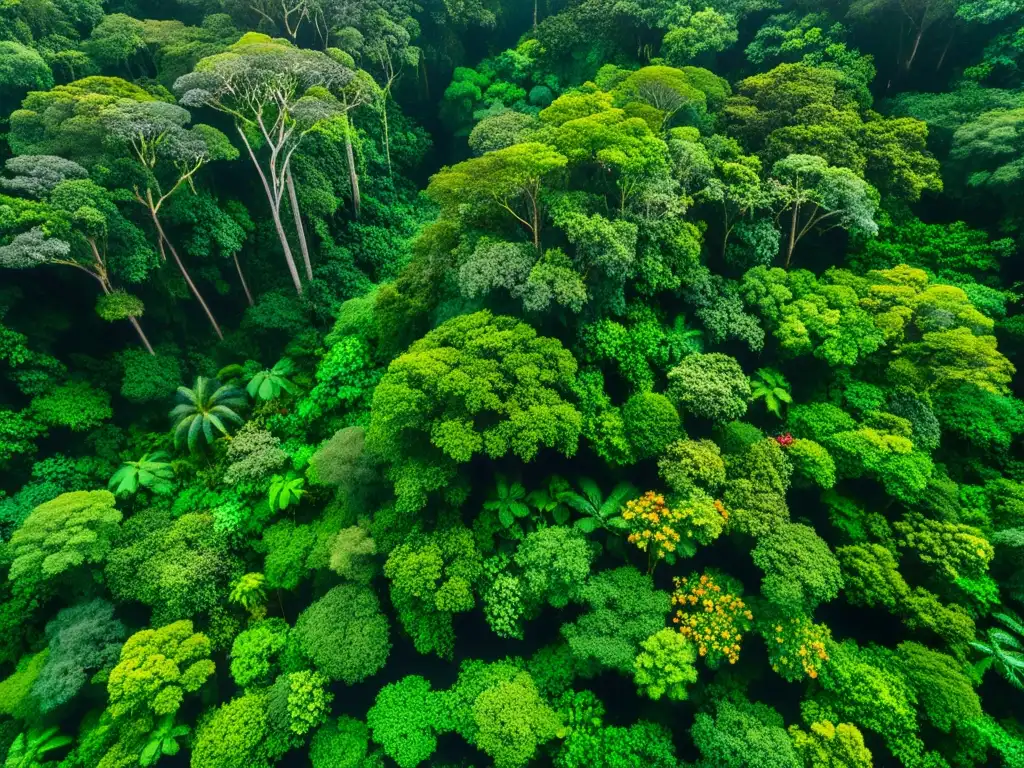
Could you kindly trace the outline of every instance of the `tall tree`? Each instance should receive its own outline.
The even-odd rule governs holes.
[[[296,223],[296,232],[304,259],[307,279],[312,279],[312,268],[291,175],[292,158],[303,137],[319,123],[345,112],[345,104],[331,95],[331,89],[338,89],[350,82],[354,75],[352,69],[323,53],[299,49],[284,41],[274,40],[265,35],[248,33],[225,52],[201,60],[192,73],[179,78],[174,87],[185,107],[207,106],[234,117],[236,129],[258,173],[267,198],[273,220],[296,292],[302,296],[302,284],[282,218],[283,200],[286,190]],[[262,163],[256,154],[262,145],[270,155]]]
[[[165,259],[168,251],[193,295],[199,303],[218,337],[223,339],[223,334],[213,314],[185,266],[174,244],[169,237],[160,219],[160,211],[165,202],[185,185],[192,185],[196,173],[209,161],[237,159],[239,153],[221,132],[209,126],[199,124],[188,131],[185,127],[191,119],[188,111],[175,105],[160,101],[140,102],[123,98],[104,109],[100,116],[105,126],[108,144],[129,150],[137,161],[140,177],[133,185],[134,198],[147,212],[157,232],[160,254]],[[160,180],[161,176],[165,179],[166,189]]]

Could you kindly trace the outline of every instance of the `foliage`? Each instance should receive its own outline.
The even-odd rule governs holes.
[[[1020,248],[1024,240],[1024,3],[1019,0],[710,0],[701,4],[656,0],[287,0],[0,0],[0,508],[0,760],[18,768],[112,768],[189,763],[195,768],[484,764],[565,768],[1024,766],[1024,726],[1014,698],[1024,686],[1024,492]]]
[[[672,604],[677,607],[671,622],[677,625],[682,636],[695,644],[699,655],[714,669],[725,659],[731,664],[738,662],[743,633],[751,628],[753,615],[742,599],[731,591],[735,588],[730,579],[706,573],[675,579],[676,589],[672,596]]]
[[[432,692],[429,682],[422,677],[410,675],[397,682],[386,685],[379,691],[374,705],[367,714],[367,722],[372,732],[374,741],[402,768],[414,768],[432,755],[437,747],[436,735],[440,713],[439,694]]]
[[[110,672],[107,684],[110,701],[110,713],[115,718],[137,715],[148,710],[157,715],[174,714],[182,704],[185,694],[197,692],[214,672],[216,664],[209,658],[211,650],[209,639],[203,633],[194,633],[191,621],[180,621],[159,628],[142,630],[128,638],[121,650],[118,663]]]
[[[636,659],[636,668],[634,679],[639,689],[650,698],[656,701],[666,694],[670,700],[684,700],[688,698],[687,685],[697,681],[697,670],[692,666],[697,657],[697,651],[691,642],[678,632],[670,628],[665,628],[656,633],[643,642],[641,646],[642,650]]]
[[[295,640],[304,655],[332,680],[338,680],[351,684],[362,680],[378,671],[384,664],[390,651],[388,621],[382,613],[376,596],[368,587],[353,585],[342,585],[333,588],[303,611],[299,616],[294,629]]]
[[[107,491],[79,491],[62,495],[35,508],[13,534],[9,543],[10,563],[9,578],[25,591],[34,592],[53,580],[70,578],[105,560],[123,515],[114,508],[115,497]]]
[[[578,663],[599,669],[605,667],[628,673],[633,670],[637,653],[642,642],[664,626],[665,617],[669,609],[669,595],[655,589],[649,576],[645,576],[634,568],[621,567],[593,575],[581,589],[578,600],[588,606],[587,611],[574,622],[562,625],[561,631]]]
[[[724,423],[742,417],[746,412],[751,393],[749,384],[736,360],[720,353],[688,355],[680,365],[670,371],[668,395],[685,415],[691,413],[698,417]]]
[[[111,478],[107,487],[117,495],[133,495],[142,487],[158,494],[167,493],[173,488],[172,481],[174,477],[173,466],[166,460],[170,457],[164,452],[145,453],[136,461],[125,462],[122,466]]]
[[[177,391],[177,398],[179,402],[171,412],[175,445],[180,446],[182,442],[187,442],[189,450],[194,452],[198,446],[201,437],[208,443],[213,443],[216,433],[226,437],[229,433],[228,428],[232,423],[241,424],[243,420],[234,409],[246,404],[241,391],[225,386],[217,386],[217,382],[203,377],[198,377],[193,388],[179,387]]]

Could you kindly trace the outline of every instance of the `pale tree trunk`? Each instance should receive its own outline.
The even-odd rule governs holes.
[[[97,263],[98,272],[95,276],[104,294],[108,296],[113,292],[106,275],[106,269],[95,241],[88,239],[95,259]],[[143,345],[150,355],[155,356],[155,351],[143,330],[141,325],[135,317],[129,317],[128,320],[138,335]]]
[[[301,281],[288,239],[280,215],[280,207],[248,139],[240,126],[236,125],[236,129],[241,137],[248,151],[250,158],[257,170],[265,190],[272,217],[282,248],[290,275],[297,293],[301,297],[303,293]]]
[[[791,221],[789,240],[784,267],[788,269],[791,262],[792,255],[794,251],[797,238],[797,228],[800,206],[798,202],[794,202],[793,211]]]
[[[310,255],[296,191],[292,175],[289,168],[286,172],[286,183],[288,191],[290,204],[294,219],[305,269],[307,279],[312,281],[313,277]]]
[[[390,147],[389,126],[387,112],[387,91],[385,91],[384,103],[382,112],[383,122],[384,137],[387,163],[388,167],[389,177],[393,176]],[[390,83],[388,87],[390,90]]]
[[[161,242],[165,243],[191,292],[200,305],[219,339],[223,340],[224,336],[216,320],[184,265],[173,244],[165,233],[156,211],[151,208],[151,216],[158,233]]]
[[[919,48],[925,29],[923,24],[919,29],[914,41],[911,51],[905,66],[905,69],[909,72],[917,55]]]
[[[358,177],[353,147],[351,137],[351,131],[353,128],[351,121],[346,114],[345,139],[346,153],[351,184],[354,213],[354,217],[358,219],[360,215],[361,200]]]
[[[254,301],[246,280],[244,274],[236,253],[236,254],[233,254],[233,260],[249,305],[250,307],[254,306]]]

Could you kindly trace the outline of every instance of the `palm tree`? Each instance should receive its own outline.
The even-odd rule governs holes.
[[[566,491],[560,499],[583,516],[575,522],[575,526],[584,532],[589,533],[599,528],[611,531],[619,531],[627,527],[620,513],[626,501],[637,495],[637,489],[626,481],[615,486],[606,499],[603,495],[599,486],[594,480],[584,477],[579,480],[579,492]]]
[[[178,404],[170,413],[173,424],[174,443],[177,448],[186,439],[190,451],[195,451],[201,435],[210,445],[214,441],[216,432],[229,437],[228,424],[243,424],[243,419],[234,409],[246,405],[247,401],[242,391],[232,387],[220,386],[218,381],[202,377],[197,377],[194,388],[179,387],[177,391]]]
[[[1015,615],[1000,613],[992,616],[1005,627],[990,627],[985,634],[985,642],[972,641],[970,645],[983,654],[983,658],[974,666],[979,675],[983,673],[993,666],[998,673],[1012,685],[1020,690],[1024,690],[1024,642],[1021,638],[1024,634],[1024,625]]]
[[[140,487],[148,489],[155,493],[165,493],[171,490],[174,473],[172,466],[168,461],[169,457],[165,452],[159,451],[151,454],[146,452],[138,461],[126,461],[111,478],[107,487],[118,496],[135,494]]]
[[[782,405],[792,403],[792,398],[790,394],[790,385],[782,373],[772,368],[762,368],[757,371],[751,380],[752,400],[764,399],[767,410],[777,417],[782,418]]]
[[[247,386],[247,392],[251,398],[266,401],[277,399],[282,391],[292,394],[295,390],[294,384],[286,377],[293,372],[293,365],[291,359],[283,358],[270,369],[261,371],[252,377]]]

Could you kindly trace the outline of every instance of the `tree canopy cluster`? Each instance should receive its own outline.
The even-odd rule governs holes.
[[[601,768],[1024,768],[1024,386],[1018,372],[1024,352],[1024,0],[0,0],[0,767],[5,768],[415,768],[419,766]]]

